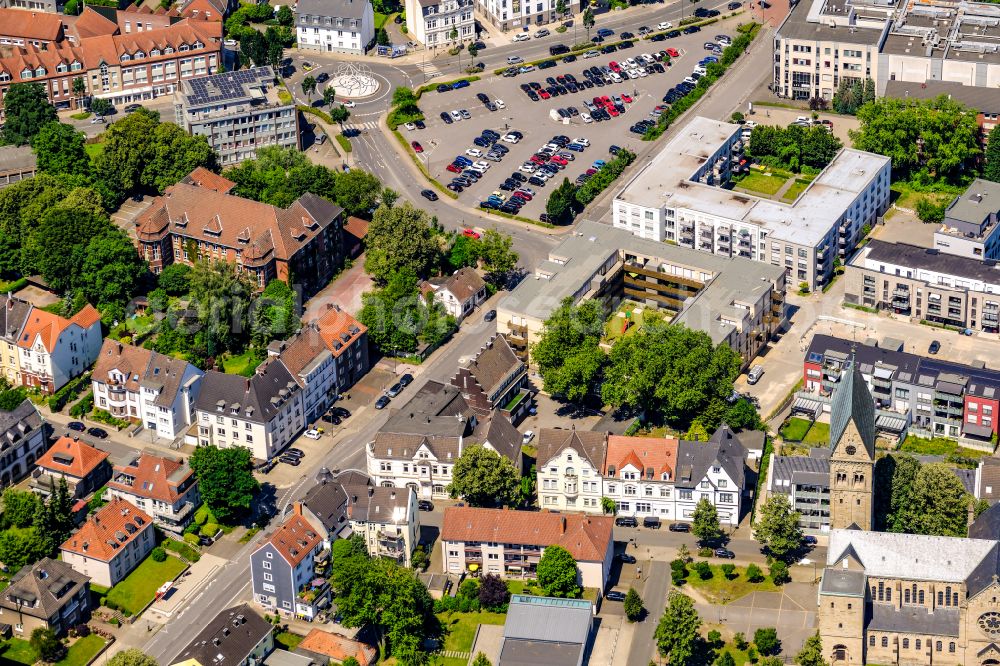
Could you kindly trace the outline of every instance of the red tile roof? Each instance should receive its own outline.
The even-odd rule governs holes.
[[[234,182],[203,167],[198,166],[181,181],[181,182],[213,190],[224,194],[229,192],[236,186]]]
[[[17,9],[0,9],[0,35],[28,40],[35,40],[53,42],[60,39],[63,31],[63,25],[59,14],[39,12]]]
[[[360,323],[351,315],[337,306],[333,306],[316,321],[320,336],[334,357],[339,357],[360,337],[367,331],[367,327]]]
[[[351,639],[341,635],[315,628],[298,644],[298,649],[326,656],[338,662],[342,662],[352,656],[363,666],[368,666],[375,661],[376,651],[373,647],[359,641]]]
[[[112,480],[107,483],[108,487],[143,498],[157,500],[171,505],[180,498],[179,487],[193,476],[193,472],[184,461],[167,458],[148,453],[142,453],[132,464],[115,466]]]
[[[152,529],[153,521],[147,514],[130,503],[120,499],[114,499],[98,511],[74,534],[62,544],[61,549],[86,557],[109,562],[147,529]]]
[[[445,511],[441,540],[453,542],[491,542],[541,546],[558,545],[566,549],[578,561],[592,562],[603,561],[612,540],[614,518],[610,516],[598,516],[466,507],[449,507]]]
[[[652,470],[653,479],[661,480],[664,472],[668,473],[671,480],[675,477],[678,449],[678,440],[673,438],[633,437],[610,435],[608,439],[608,447],[602,474],[606,476],[618,476],[622,468],[629,464],[633,465],[640,473],[643,479],[649,477],[648,470]],[[615,474],[609,472],[610,466],[615,468]]]
[[[51,472],[61,473],[76,478],[84,478],[92,472],[104,461],[108,458],[109,454],[94,447],[80,440],[67,436],[62,436],[36,461],[36,465]]]
[[[300,513],[294,513],[287,521],[272,534],[268,541],[292,566],[298,565],[322,540],[317,531]]]
[[[119,29],[116,23],[108,19],[90,7],[86,7],[73,24],[72,29],[78,38],[82,39],[104,35],[109,35],[117,33]]]

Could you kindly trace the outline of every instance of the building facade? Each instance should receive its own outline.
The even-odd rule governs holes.
[[[108,460],[109,454],[73,437],[63,435],[36,460],[36,469],[32,472],[31,489],[43,495],[48,495],[59,483],[60,479],[65,479],[71,497],[75,499],[83,499],[103,486],[111,478],[112,468]]]
[[[324,543],[316,529],[302,516],[300,504],[295,503],[292,515],[251,555],[251,571],[254,602],[268,610],[309,620],[313,619],[321,607],[329,603],[330,585],[324,579],[321,585],[313,585],[313,581],[317,579],[316,558],[324,549]]]
[[[528,387],[527,365],[517,355],[504,336],[496,335],[461,367],[452,378],[450,383],[460,389],[463,397],[469,404],[478,409],[485,410],[502,409],[513,422],[517,422],[519,416],[525,413],[530,404],[531,391]]]
[[[934,233],[934,247],[944,253],[979,260],[997,260],[1000,256],[1000,225],[997,218],[1000,213],[1000,184],[978,178],[960,195],[956,196],[946,209],[942,226]]]
[[[327,52],[342,52],[363,55],[375,39],[374,10],[370,0],[335,0],[323,2],[316,0],[299,0],[296,11],[296,22],[297,42],[302,49]]]
[[[127,464],[115,465],[111,480],[106,484],[110,497],[125,500],[150,515],[157,526],[178,536],[190,524],[201,501],[198,484],[193,472],[185,460],[164,457],[148,452],[142,452]]]
[[[150,516],[125,500],[113,499],[89,518],[80,529],[66,540],[61,547],[61,560],[78,572],[89,577],[97,584],[106,587],[112,587],[131,573],[149,554],[156,544],[153,522]]]
[[[417,41],[426,47],[433,48],[472,39],[476,36],[473,0],[406,0],[406,17],[408,32]],[[457,39],[451,38],[454,29]]]
[[[29,302],[15,297],[9,294],[0,294],[0,371],[9,383],[16,386],[21,384],[18,346],[20,334],[26,323],[33,307]]]
[[[310,321],[333,356],[335,363],[335,372],[338,391],[342,392],[354,385],[359,379],[367,373],[370,367],[367,328],[339,306],[331,303],[317,319]]]
[[[175,122],[194,136],[204,136],[218,155],[220,165],[229,166],[247,159],[255,158],[258,150],[266,146],[300,149],[298,115],[293,102],[283,103],[278,98],[275,76],[270,67],[257,67],[249,69],[209,75],[198,79],[182,81],[174,93]]]
[[[608,434],[599,432],[542,428],[538,433],[536,489],[539,507],[545,510],[577,510],[593,514],[602,514],[603,481],[601,475],[604,468],[608,449]]]
[[[37,628],[51,629],[61,635],[87,620],[92,606],[92,597],[88,583],[90,579],[64,562],[46,557],[33,564],[22,567],[11,579],[9,586],[0,593],[0,621],[9,625],[17,636],[29,636]]]
[[[72,379],[83,373],[97,358],[103,339],[99,312],[88,304],[74,316],[69,319],[32,307],[23,327],[18,342],[18,367],[21,385],[37,389],[45,394],[54,393]]]
[[[234,666],[259,666],[274,648],[274,634],[273,625],[254,611],[250,605],[245,603],[224,610],[208,623],[171,663],[174,666],[192,666],[196,664],[204,666],[214,663],[223,663]]]
[[[284,365],[302,389],[302,397],[305,420],[310,423],[320,418],[326,411],[337,394],[336,362],[333,356],[324,344],[315,325],[307,325],[288,340],[273,341],[268,347],[268,355]]]
[[[433,299],[444,307],[446,313],[454,317],[460,322],[474,311],[476,307],[486,300],[488,294],[485,281],[471,266],[460,269],[438,284],[428,283],[428,291],[433,294]]]
[[[35,406],[28,398],[10,411],[0,410],[0,487],[4,488],[16,483],[29,473],[34,463],[45,451],[47,439],[45,423]]]
[[[559,14],[556,9],[557,5],[557,0],[477,0],[476,9],[482,17],[489,21],[492,25],[504,31],[521,29],[553,22],[561,19],[563,15]],[[568,14],[578,14],[581,10],[581,4],[579,0],[570,0],[566,5]]]

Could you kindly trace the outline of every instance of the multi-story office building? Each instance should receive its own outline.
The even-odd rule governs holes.
[[[406,15],[408,34],[413,35],[414,39],[430,49],[460,41],[470,40],[475,37],[474,0],[406,0]],[[453,30],[456,38],[452,38]]]
[[[252,69],[215,74],[197,79],[183,81],[174,93],[175,122],[195,136],[205,136],[211,147],[218,153],[220,165],[227,166],[256,157],[257,150],[269,146],[300,149],[298,115],[293,102],[282,103],[279,99],[275,76],[270,67],[257,67]]]
[[[799,395],[806,402],[815,401],[814,409],[822,409],[842,380],[842,371],[850,365],[850,356],[854,354],[861,374],[873,397],[876,431],[895,437],[907,432],[928,437],[945,437],[957,439],[966,446],[993,451],[991,439],[998,431],[998,415],[1000,411],[1000,371],[921,356],[901,350],[902,342],[886,340],[882,347],[871,344],[853,345],[852,341],[825,335],[815,335],[805,355],[803,377],[805,391]]]
[[[917,320],[924,320],[994,334],[1000,331],[1000,272],[994,263],[944,254],[940,251],[907,244],[872,241],[848,263],[845,278],[845,302],[888,311]]]
[[[942,226],[934,235],[934,247],[944,253],[980,260],[1000,260],[1000,225],[997,220],[1000,209],[1000,184],[977,178],[973,182],[964,193],[956,197],[946,209]]]
[[[848,148],[842,149],[825,169],[791,203],[728,189],[733,167],[740,162],[745,145],[742,126],[696,117],[662,148],[657,155],[617,192],[613,204],[613,226],[650,240],[666,242],[725,257],[742,257],[783,267],[794,284],[805,283],[812,289],[820,288],[832,278],[834,258],[846,258],[860,239],[865,225],[873,226],[889,205],[890,158]]]
[[[538,341],[546,319],[568,296],[576,303],[598,297],[610,308],[626,300],[635,301],[637,308],[648,307],[674,314],[673,321],[707,333],[715,344],[726,344],[739,353],[745,366],[749,364],[784,320],[785,269],[737,256],[723,257],[636,236],[624,230],[585,220],[577,226],[577,231],[549,253],[548,259],[537,266],[534,277],[522,281],[497,307],[497,330],[525,357],[530,345]]]
[[[514,30],[557,21],[563,16],[556,12],[557,0],[477,0],[476,9],[494,26],[504,31]],[[569,0],[566,4],[568,13],[575,14],[581,11],[581,0]]]
[[[300,49],[329,52],[344,52],[362,55],[375,38],[374,12],[371,0],[299,0],[296,6],[297,18],[296,22],[297,40]]]

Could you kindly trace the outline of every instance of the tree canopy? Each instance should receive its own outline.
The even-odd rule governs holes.
[[[822,638],[818,632],[807,638],[802,648],[796,656],[795,663],[801,666],[828,666],[823,656]]]
[[[787,127],[759,125],[752,129],[749,145],[746,152],[749,156],[771,166],[785,168],[798,173],[804,166],[819,170],[827,166],[842,147],[841,141],[823,126],[803,127],[795,124]]]
[[[362,294],[362,306],[357,319],[368,328],[369,341],[385,353],[409,353],[417,350],[418,341],[430,345],[440,344],[458,328],[455,318],[444,311],[443,305],[429,298],[425,299],[419,290],[417,278],[411,270],[406,269],[390,273],[387,286]]]
[[[581,402],[593,389],[600,377],[607,359],[599,344],[603,332],[605,313],[603,304],[597,299],[585,301],[577,307],[568,296],[546,321],[540,339],[532,346],[531,355],[541,374],[545,391],[556,396],[561,396],[572,402]]]
[[[575,598],[579,596],[581,589],[578,583],[577,563],[571,554],[561,546],[552,545],[546,547],[536,568],[536,573],[539,584],[546,596]]]
[[[907,498],[901,506],[903,516],[902,531],[917,534],[963,537],[967,535],[968,508],[972,500],[953,470],[943,463],[922,464],[913,479]]]
[[[994,182],[1000,182],[1000,126],[996,126],[989,132],[987,146],[985,152],[985,163],[982,170],[981,177]]]
[[[864,80],[842,76],[832,101],[833,107],[836,112],[842,114],[855,114],[862,105],[875,100],[875,85],[873,80],[869,78]]]
[[[802,533],[798,523],[799,519],[799,514],[793,510],[786,496],[772,492],[761,508],[761,514],[753,528],[753,536],[766,550],[770,555],[779,560],[785,560],[796,553],[802,546]]]
[[[130,648],[115,654],[108,662],[108,666],[159,666],[157,661],[137,648]]]
[[[198,481],[201,496],[217,519],[223,524],[232,524],[242,516],[249,512],[254,497],[260,485],[252,474],[253,465],[249,449],[242,447],[235,447],[222,449],[212,445],[198,447],[189,458],[189,464]]]
[[[29,144],[46,124],[58,120],[55,109],[48,99],[45,87],[40,83],[14,83],[7,91],[3,100],[4,104],[5,118],[2,133],[3,142],[19,146]]]
[[[72,126],[59,122],[50,122],[42,126],[31,142],[33,150],[36,154],[38,171],[77,177],[85,179],[90,176],[91,166],[90,160],[84,148],[85,138],[84,133],[76,131]]]
[[[692,663],[697,649],[701,621],[690,597],[671,589],[668,596],[667,605],[655,631],[654,636],[659,654],[667,659],[672,666],[683,666]]]
[[[692,516],[692,532],[698,538],[699,542],[705,544],[712,543],[720,539],[723,534],[715,505],[706,497],[702,496],[697,503]]]
[[[435,274],[441,262],[442,250],[427,213],[407,203],[390,208],[382,206],[375,211],[366,238],[366,251],[365,270],[377,284],[384,285],[395,271],[408,270],[422,280]]]
[[[336,188],[337,174],[326,166],[312,164],[303,153],[295,149],[270,146],[258,150],[255,159],[244,161],[226,170],[222,175],[237,184],[232,191],[235,195],[285,208],[308,191],[331,201],[336,199]]]
[[[240,349],[243,337],[248,329],[249,311],[255,288],[246,273],[237,272],[235,265],[228,262],[197,259],[189,275],[191,307],[197,311],[199,328],[196,335],[207,356],[214,356],[224,351]]]
[[[520,496],[520,474],[511,461],[490,448],[478,444],[466,447],[453,467],[452,482],[449,487],[452,496],[461,497],[471,506],[484,507],[513,506]]]

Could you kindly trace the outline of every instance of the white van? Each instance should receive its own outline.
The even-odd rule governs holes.
[[[748,384],[753,385],[757,383],[763,374],[764,370],[762,366],[757,365],[752,367],[747,376],[747,380]]]

